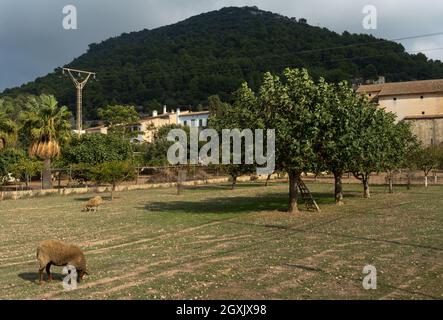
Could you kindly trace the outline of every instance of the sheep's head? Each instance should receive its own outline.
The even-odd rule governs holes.
[[[77,270],[78,276],[78,280],[80,283],[81,279],[82,281],[85,275],[89,275],[88,271],[86,270]]]

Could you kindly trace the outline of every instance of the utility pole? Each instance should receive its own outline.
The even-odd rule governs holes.
[[[96,73],[74,69],[66,68],[62,69],[63,74],[68,73],[72,80],[77,90],[77,105],[76,126],[77,134],[81,136],[82,128],[82,94],[83,90],[92,75],[96,80]],[[77,73],[78,77],[77,78],[73,75]],[[84,76],[84,79],[81,77]]]

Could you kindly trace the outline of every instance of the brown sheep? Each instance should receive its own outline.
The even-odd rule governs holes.
[[[50,273],[50,269],[52,265],[59,266],[65,266],[70,265],[76,268],[78,276],[78,281],[82,280],[85,274],[87,275],[86,260],[84,255],[80,248],[74,245],[64,243],[57,240],[47,240],[40,243],[37,249],[37,259],[39,263],[39,284],[41,285],[43,281],[43,271],[45,268],[48,275],[48,281],[52,281],[52,277]]]
[[[101,206],[104,202],[102,198],[103,197],[97,196],[88,201],[85,205],[83,211],[98,211],[100,204]]]

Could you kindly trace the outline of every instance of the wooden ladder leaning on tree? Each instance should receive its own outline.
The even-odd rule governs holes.
[[[297,184],[298,187],[300,191],[302,198],[305,203],[306,209],[309,211],[315,211],[319,212],[321,211],[313,197],[309,189],[301,178],[299,178]]]

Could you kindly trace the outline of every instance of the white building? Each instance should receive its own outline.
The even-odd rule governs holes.
[[[177,124],[190,127],[196,127],[203,128],[208,126],[208,120],[210,113],[209,111],[193,112],[186,112],[180,113],[182,112],[178,111],[178,122]]]

